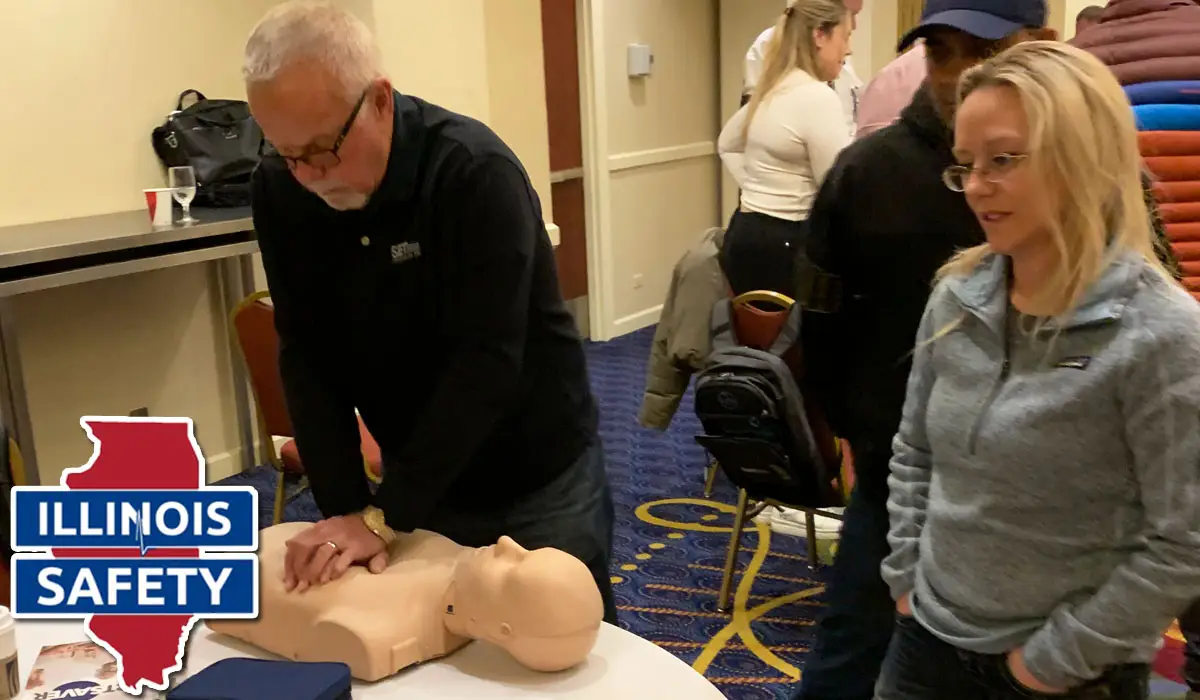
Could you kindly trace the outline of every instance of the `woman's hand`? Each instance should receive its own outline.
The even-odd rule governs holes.
[[[1007,657],[1008,668],[1014,680],[1020,685],[1035,692],[1048,695],[1064,694],[1068,692],[1068,689],[1054,688],[1046,685],[1034,678],[1025,665],[1022,648],[1018,648],[1010,652]]]
[[[896,602],[896,609],[898,614],[904,617],[912,617],[912,612],[910,600],[911,593],[906,593]]]

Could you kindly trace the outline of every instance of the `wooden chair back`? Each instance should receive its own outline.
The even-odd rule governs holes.
[[[742,345],[760,350],[768,350],[773,344],[787,320],[788,313],[795,302],[791,298],[776,292],[763,290],[746,292],[733,299],[732,320],[734,335]]]
[[[274,309],[269,299],[269,293],[264,291],[251,294],[238,304],[231,314],[231,324],[245,364],[255,398],[260,420],[265,436],[294,437],[279,369],[279,341],[274,320]]]

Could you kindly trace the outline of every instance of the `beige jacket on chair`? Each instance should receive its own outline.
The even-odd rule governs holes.
[[[684,254],[674,267],[672,279],[655,333],[647,370],[647,381],[638,421],[643,427],[666,430],[676,412],[693,374],[703,368],[711,349],[710,327],[712,308],[717,301],[728,295],[728,286],[718,263],[718,254],[724,235],[723,227],[707,230],[698,243]]]

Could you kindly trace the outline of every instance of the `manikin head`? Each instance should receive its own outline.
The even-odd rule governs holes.
[[[1057,39],[1057,31],[1047,27],[1048,11],[1046,0],[927,0],[919,24],[903,37],[897,51],[903,54],[917,39],[924,39],[926,50],[927,78],[926,87],[940,115],[948,126],[953,126],[958,100],[957,88],[960,77],[967,70],[1011,46],[1025,41]]]
[[[599,591],[590,572],[580,560],[560,550],[547,548],[529,551],[507,536],[494,545],[469,551],[459,560],[446,602],[445,621],[451,632],[467,637],[491,642],[507,650],[518,662],[533,670],[550,672],[568,669],[582,662],[593,648],[603,617],[603,605]]]
[[[268,142],[272,145],[297,181],[338,211],[364,208],[384,177],[391,146],[394,107],[392,87],[382,68],[381,53],[368,28],[352,14],[329,3],[300,0],[274,6],[252,31],[245,48],[243,71],[249,105]]]

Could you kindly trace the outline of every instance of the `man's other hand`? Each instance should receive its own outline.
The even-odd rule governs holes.
[[[284,577],[285,590],[300,592],[339,578],[354,564],[366,565],[372,573],[381,573],[387,566],[387,551],[384,541],[368,529],[360,515],[338,516],[321,521],[286,542]]]

